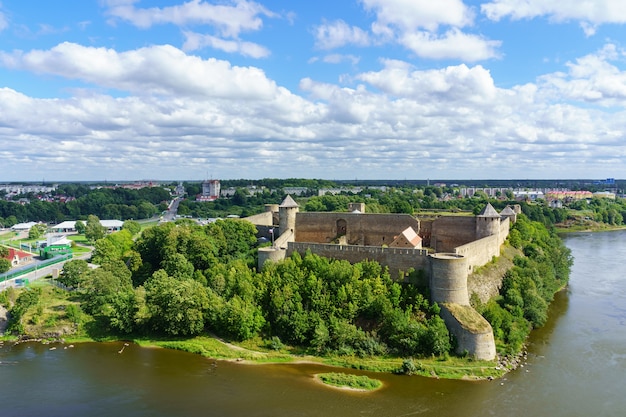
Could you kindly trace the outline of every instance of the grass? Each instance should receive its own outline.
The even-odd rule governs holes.
[[[491,331],[491,327],[485,318],[481,315],[472,307],[453,303],[443,303],[443,304],[465,329],[470,331],[473,333],[483,333]]]
[[[373,379],[363,375],[357,375],[334,372],[328,373],[318,374],[317,378],[321,380],[324,384],[330,385],[336,387],[353,389],[355,390],[372,391],[380,388],[383,386],[382,382],[376,379]]]

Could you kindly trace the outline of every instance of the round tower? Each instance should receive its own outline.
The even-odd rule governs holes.
[[[431,298],[433,302],[442,303],[454,303],[464,305],[470,305],[467,285],[468,271],[467,259],[462,255],[451,253],[435,253],[430,256],[430,286]]]
[[[484,238],[490,236],[495,235],[499,235],[500,227],[500,220],[501,216],[493,207],[489,202],[476,218],[476,240]]]
[[[293,199],[290,195],[288,195],[279,206],[279,231],[280,235],[290,230],[295,234],[296,219],[296,215],[299,211],[299,206]]]

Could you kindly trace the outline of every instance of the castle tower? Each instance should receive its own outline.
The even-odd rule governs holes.
[[[501,216],[494,208],[489,202],[481,212],[476,218],[476,240],[478,240],[490,236],[499,234],[500,226],[500,220]]]
[[[500,214],[502,218],[509,218],[511,223],[511,224],[515,223],[517,218],[517,214],[511,206],[507,205],[501,212]]]
[[[279,206],[279,230],[280,236],[288,231],[292,231],[295,234],[296,215],[299,211],[299,206],[293,199],[290,195],[288,195]]]
[[[429,256],[431,269],[430,280],[431,301],[439,303],[454,303],[462,305],[470,305],[467,284],[468,271],[467,260],[464,256],[452,253],[437,253]]]
[[[365,213],[365,203],[361,203],[348,203],[348,210],[349,212],[353,212],[357,211],[361,213]]]

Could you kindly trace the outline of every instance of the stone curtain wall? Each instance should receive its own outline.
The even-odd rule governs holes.
[[[287,256],[290,256],[294,251],[303,255],[309,249],[313,253],[325,257],[342,260],[346,260],[352,263],[356,263],[365,260],[378,261],[381,265],[389,267],[391,278],[397,280],[401,274],[405,274],[411,269],[422,270],[428,275],[430,270],[428,260],[428,251],[424,249],[387,248],[368,246],[350,246],[326,244],[317,244],[301,242],[293,242],[288,244]]]
[[[420,230],[420,224],[418,220],[408,214],[373,214],[351,213],[331,213],[305,212],[296,214],[296,232],[295,241],[300,242],[306,242],[329,243],[336,239],[340,233],[337,228],[338,221],[345,220],[346,230],[345,229],[346,242],[351,245],[372,246],[381,246],[390,244],[406,227],[412,227],[416,232]]]
[[[476,218],[465,216],[444,216],[436,219],[432,225],[432,233],[430,245],[437,252],[454,252],[454,248],[468,243],[476,239]]]
[[[453,252],[457,254],[465,256],[467,259],[470,273],[474,268],[482,266],[491,261],[494,256],[497,257],[500,255],[500,250],[501,246],[505,241],[508,236],[510,220],[507,218],[501,220],[499,234],[486,237],[455,248]]]

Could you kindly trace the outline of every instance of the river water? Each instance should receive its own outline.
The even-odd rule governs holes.
[[[98,343],[78,344],[72,348],[62,345],[25,344],[0,347],[0,416],[222,416],[480,416],[626,416],[626,277],[622,272],[622,264],[626,258],[626,231],[602,233],[572,235],[565,238],[575,257],[569,288],[558,295],[551,308],[549,320],[545,327],[533,333],[530,340],[528,361],[523,367],[496,381],[466,382],[350,371],[375,377],[384,381],[385,387],[371,394],[336,390],[316,383],[313,374],[330,370],[320,365],[247,365],[211,360],[196,355],[161,349],[147,349],[120,343]]]

